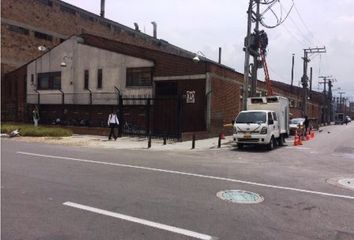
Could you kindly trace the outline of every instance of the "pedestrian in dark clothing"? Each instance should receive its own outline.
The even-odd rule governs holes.
[[[110,131],[109,138],[107,139],[111,140],[112,134],[115,140],[117,139],[117,135],[115,133],[115,128],[119,125],[119,121],[117,116],[116,113],[115,114],[113,110],[111,114],[109,114],[108,121],[108,126],[110,127]]]
[[[306,136],[309,126],[309,121],[307,116],[305,116],[305,119],[303,124],[304,124],[305,130],[305,134]]]

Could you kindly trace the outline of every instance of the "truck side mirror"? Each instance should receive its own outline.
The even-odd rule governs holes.
[[[231,123],[233,124],[231,125],[234,125],[235,121],[233,119]]]
[[[268,125],[270,125],[274,124],[274,120],[273,119],[269,119],[268,121]]]

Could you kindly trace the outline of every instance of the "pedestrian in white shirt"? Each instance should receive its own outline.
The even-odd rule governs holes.
[[[109,138],[107,139],[111,140],[112,134],[115,140],[117,139],[117,135],[115,133],[115,128],[118,127],[119,123],[118,117],[117,116],[112,109],[112,113],[110,115],[109,113],[108,122],[108,126],[110,127],[110,131]]]

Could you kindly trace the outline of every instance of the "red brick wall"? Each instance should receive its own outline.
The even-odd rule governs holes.
[[[211,95],[211,111],[210,128],[210,132],[217,134],[224,130],[223,125],[228,124],[234,119],[240,108],[240,88],[239,84],[235,81],[227,80],[222,80],[220,77],[216,76],[211,78],[211,88],[212,92]]]
[[[1,10],[2,18],[28,25],[32,28],[40,29],[43,33],[53,33],[54,37],[52,41],[43,40],[35,38],[33,30],[30,29],[29,35],[25,35],[14,32],[8,31],[6,25],[2,23],[1,39],[2,41],[2,63],[11,62],[9,71],[36,57],[41,53],[36,49],[40,45],[44,45],[51,47],[59,43],[61,35],[68,36],[84,33],[89,33],[93,34],[152,49],[158,49],[167,52],[177,54],[185,54],[183,51],[164,42],[154,38],[148,35],[114,22],[65,3],[61,1],[52,0],[52,6],[48,6],[37,0],[3,0],[1,3]],[[61,6],[65,6],[75,11],[74,14],[62,10]]]

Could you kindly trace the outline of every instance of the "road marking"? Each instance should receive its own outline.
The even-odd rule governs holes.
[[[147,167],[132,165],[123,164],[107,162],[103,162],[99,161],[82,159],[66,157],[59,156],[47,155],[25,152],[17,151],[18,154],[34,156],[41,157],[58,159],[62,159],[68,161],[73,161],[105,165],[122,167],[138,169],[168,173],[196,177],[224,181],[233,182],[251,185],[277,189],[287,190],[291,191],[307,193],[317,195],[327,196],[341,198],[354,200],[354,196],[342,195],[335,194],[322,192],[303,189],[282,186],[272,185],[254,182],[235,179],[220,177],[205,175],[178,171],[162,169]]]
[[[203,234],[188,230],[167,225],[159,223],[154,222],[147,220],[126,215],[105,210],[92,207],[76,203],[70,202],[64,202],[63,205],[84,210],[91,212],[116,218],[136,223],[168,231],[195,238],[205,240],[213,240],[217,239],[217,238],[204,234]]]

